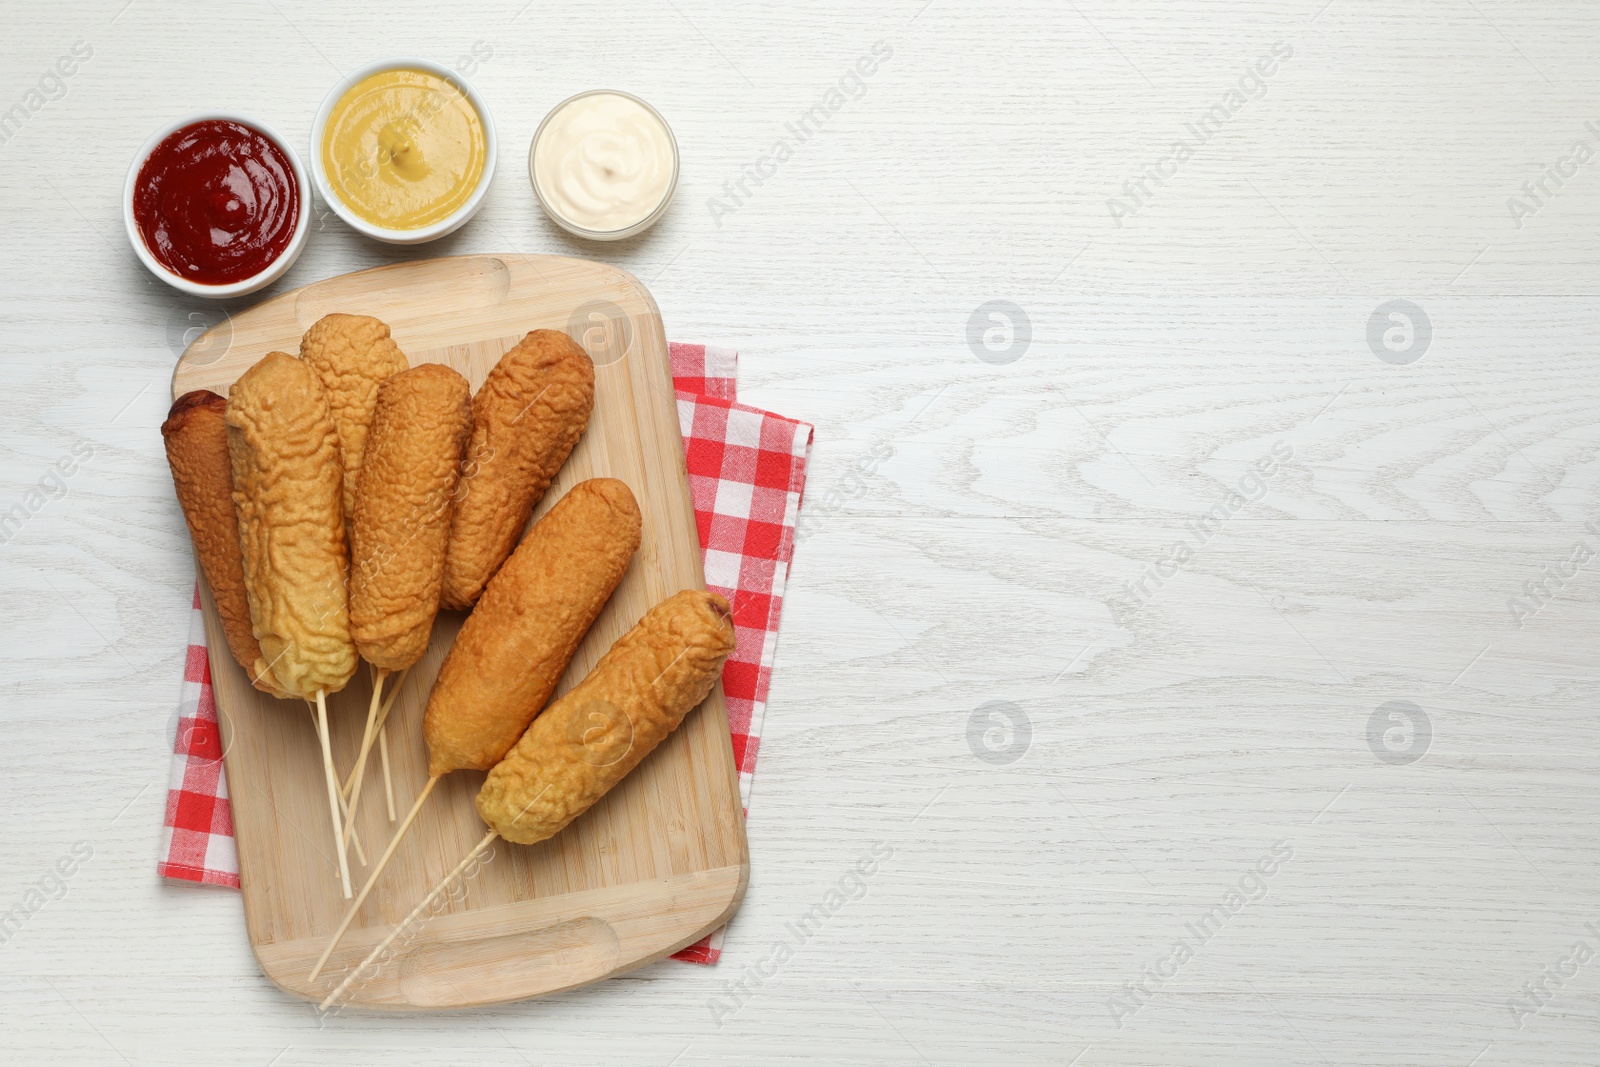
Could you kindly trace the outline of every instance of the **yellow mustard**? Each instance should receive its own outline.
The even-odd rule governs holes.
[[[414,69],[395,69],[376,73],[355,84],[335,103],[325,126],[321,148],[323,168],[333,192],[360,218],[375,225],[400,230],[421,228],[445,219],[469,200],[483,175],[488,146],[482,121],[471,101],[457,85],[433,73]]]

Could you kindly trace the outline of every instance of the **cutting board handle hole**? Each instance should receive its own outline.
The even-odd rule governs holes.
[[[381,287],[381,271],[394,270],[394,266],[360,272],[306,287],[295,302],[295,317],[302,331],[327,314],[336,312],[374,316],[390,326],[394,340],[406,351],[408,328],[419,319],[424,326],[440,318],[439,306],[449,307],[451,315],[497,306],[507,299],[511,290],[511,270],[501,258],[486,255],[404,264],[406,271],[396,274],[397,281],[393,288]],[[417,286],[424,286],[430,294],[428,301],[418,301]],[[430,270],[437,277],[429,279]]]

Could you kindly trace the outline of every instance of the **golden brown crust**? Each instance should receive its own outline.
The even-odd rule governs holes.
[[[566,333],[536,329],[504,355],[488,375],[473,401],[473,426],[449,542],[443,598],[446,608],[464,609],[472,606],[515,546],[531,514],[586,428],[594,400],[594,369],[588,355]]]
[[[512,751],[490,771],[475,801],[484,822],[509,841],[528,845],[552,837],[596,802],[638,764],[710,693],[735,645],[735,633],[725,600],[716,594],[686,589],[656,606],[614,645],[584,679],[535,720]]]
[[[280,689],[293,696],[313,698],[318,690],[339,691],[355,671],[357,659],[349,628],[347,597],[348,562],[341,502],[343,475],[337,437],[328,401],[318,377],[308,365],[284,353],[274,351],[252,367],[231,386],[226,415],[234,504],[238,519],[245,581],[254,635]]]
[[[347,521],[353,516],[356,492],[362,467],[379,385],[384,379],[408,369],[407,359],[390,336],[389,326],[371,316],[328,314],[308,328],[301,341],[300,358],[314,369],[326,391],[336,427],[344,471],[342,511]]]
[[[458,769],[488,769],[500,760],[547,701],[581,641],[621,579],[641,537],[641,516],[631,491],[615,479],[592,479],[575,486],[542,518],[492,580],[474,611],[467,619],[442,666],[427,705],[424,728],[430,755],[430,776]]]
[[[446,548],[462,454],[470,427],[470,385],[458,372],[439,364],[424,364],[386,379],[379,388],[350,530],[352,559],[350,606],[352,634],[361,657],[374,666],[393,671],[411,667],[426,650],[440,600]]]
[[[269,673],[255,672],[262,655],[251,626],[236,515],[232,499],[232,483],[225,418],[227,399],[206,389],[185,393],[174,402],[161,429],[177,496],[201,567],[208,581],[231,654],[247,673],[255,687],[274,696],[284,697]]]

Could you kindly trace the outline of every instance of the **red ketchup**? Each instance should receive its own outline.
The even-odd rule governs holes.
[[[222,285],[245,280],[263,271],[288,248],[297,225],[301,198],[292,162],[274,142],[253,128],[227,120],[203,120],[180,129],[161,141],[139,170],[133,201],[134,219],[147,248],[159,262],[179,277],[201,284]]]

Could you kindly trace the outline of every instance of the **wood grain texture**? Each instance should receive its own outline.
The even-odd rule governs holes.
[[[375,974],[358,978],[340,1002],[352,1008],[409,1009],[478,1006],[555,992],[626,972],[681,948],[723,923],[737,907],[748,877],[747,853],[721,684],[641,766],[565,832],[537,846],[495,845],[500,860],[479,863],[425,924],[403,935]],[[376,268],[283,294],[232,318],[225,340],[201,334],[175,368],[174,396],[202,387],[221,393],[266,352],[292,350],[298,334],[329,309],[382,318],[412,366],[436,361],[454,368],[476,388],[505,351],[532,329],[572,330],[587,343],[596,365],[596,404],[588,429],[533,516],[536,521],[577,482],[604,475],[631,487],[644,515],[643,540],[624,578],[575,654],[555,693],[569,690],[650,607],[683,588],[705,588],[660,315],[646,290],[624,271],[589,261],[547,256],[466,256]],[[267,977],[290,992],[320,1000],[456,865],[483,833],[471,801],[483,775],[458,771],[436,790],[317,983],[305,979],[348,906],[327,882],[333,846],[317,829],[328,813],[316,790],[321,767],[297,703],[259,695],[227,652],[209,588],[202,596],[213,646],[212,669],[225,750],[249,937]],[[413,797],[428,780],[422,721],[428,691],[466,613],[442,613],[425,656],[410,672],[390,715],[394,777],[399,796]],[[353,766],[371,690],[365,676],[329,699],[336,767]],[[379,805],[367,804],[357,812],[357,830],[370,842],[386,841],[393,831]],[[583,308],[605,308],[592,323]]]
[[[0,1042],[21,1061],[168,1063],[598,1065],[1072,1063],[1078,1067],[1591,1066],[1600,1018],[1600,972],[1589,964],[1520,1029],[1505,1004],[1580,938],[1600,896],[1595,581],[1587,568],[1519,631],[1505,602],[1567,552],[1600,510],[1597,456],[1600,162],[1588,165],[1519,229],[1505,205],[1594,122],[1600,7],[1574,0],[1043,0],[739,5],[698,0],[628,6],[626,33],[573,0],[435,3],[286,0],[200,8],[159,0],[64,0],[8,10],[6,102],[81,37],[96,56],[0,150],[0,379],[10,403],[0,435],[0,503],[8,507],[78,443],[94,453],[0,551],[7,745],[5,908],[80,839],[96,854],[0,953]],[[305,147],[316,108],[339,75],[372,58],[411,54],[452,61],[481,40],[494,52],[470,77],[495,110],[503,161],[481,215],[442,244],[411,252],[366,242],[328,215],[277,292],[373,265],[454,253],[551,252],[614,262],[650,286],[671,337],[740,348],[740,397],[818,427],[749,815],[752,883],[715,969],[664,962],[574,993],[484,1011],[317,1019],[265,980],[242,935],[238,895],[162,887],[151,876],[193,565],[157,441],[178,334],[201,312],[130,263],[117,206],[128,159],[152,128],[198,106],[241,106]],[[638,92],[670,120],[684,155],[677,201],[649,234],[614,246],[583,245],[543,218],[520,163],[527,140],[550,106],[602,85]],[[1299,457],[1124,629],[1107,606],[1280,437]],[[1146,1007],[1117,1029],[1105,1005],[1280,838],[1296,856]],[[1296,50],[1257,98],[1119,229],[1108,200],[1280,39]],[[896,52],[849,103],[728,216],[707,208],[879,39]],[[1392,298],[1415,300],[1433,319],[1432,350],[1412,366],[1382,364],[1366,346],[1367,317]],[[854,899],[757,987],[787,931],[879,840],[896,850]],[[1435,729],[1429,755],[1408,767],[1380,763],[1365,738],[1370,713],[1396,698],[1424,707]],[[974,359],[965,334],[974,308],[1000,298],[1026,309],[1034,345],[1007,367]],[[1002,699],[1031,717],[1031,747],[1010,766],[980,762],[966,741],[972,712]],[[92,768],[91,796],[62,802],[63,768]],[[711,1006],[741,979],[756,990],[720,1021]]]

